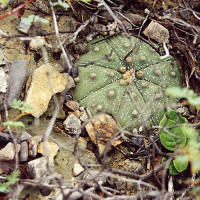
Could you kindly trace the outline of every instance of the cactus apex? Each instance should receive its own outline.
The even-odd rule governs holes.
[[[123,79],[120,80],[120,85],[123,86],[127,85],[127,82]]]

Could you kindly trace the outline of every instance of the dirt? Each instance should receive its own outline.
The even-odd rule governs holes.
[[[200,95],[199,84],[200,73],[198,67],[200,63],[199,57],[200,39],[198,35],[196,44],[194,44],[195,48],[185,44],[192,43],[193,39],[191,29],[195,32],[192,28],[200,24],[194,17],[188,19],[192,19],[191,26],[187,30],[181,31],[175,28],[172,21],[165,19],[161,20],[157,17],[165,12],[170,12],[170,9],[175,9],[179,6],[184,8],[185,4],[181,1],[152,1],[140,0],[134,1],[135,5],[129,0],[115,2],[123,7],[123,13],[128,13],[133,12],[142,16],[147,16],[144,12],[144,8],[152,9],[152,19],[156,19],[170,31],[170,42],[171,48],[170,52],[180,58],[179,60],[183,77],[183,85],[193,88]],[[22,59],[28,61],[28,75],[32,73],[36,68],[44,63],[41,51],[34,51],[29,49],[27,40],[20,40],[21,37],[27,36],[44,35],[48,45],[47,49],[49,62],[56,66],[61,64],[60,58],[61,50],[58,46],[51,14],[46,14],[39,12],[32,4],[27,6],[22,17],[26,17],[32,14],[38,14],[43,18],[48,20],[50,24],[36,23],[32,26],[28,35],[22,34],[15,28],[21,19],[14,15],[9,16],[1,20],[0,26],[0,30],[8,34],[10,37],[0,38],[1,51],[0,59],[4,58],[7,61],[12,61],[18,59]],[[76,41],[70,42],[70,38],[80,25],[87,20],[98,10],[95,1],[92,6],[82,3],[76,3],[72,2],[74,10],[67,12],[60,9],[55,10],[59,13],[57,16],[58,26],[61,40],[68,49],[71,55],[77,58],[86,50],[80,51],[77,45],[83,44],[84,48],[86,45],[86,36],[90,38],[103,32],[95,30],[93,24],[87,27],[81,31]],[[49,139],[59,144],[60,148],[59,152],[55,159],[55,168],[57,173],[61,174],[63,181],[74,181],[73,171],[73,167],[77,157],[74,153],[74,149],[76,142],[76,138],[68,134],[62,126],[56,129],[56,123]],[[108,154],[104,164],[110,169],[118,169],[133,173],[140,174],[146,173],[152,169],[152,164],[149,168],[147,164],[150,157],[146,156],[138,156],[137,159],[132,160],[127,157],[130,152],[130,148],[123,144],[122,146],[114,149]],[[50,121],[53,112],[52,101],[47,111],[40,119],[39,123],[30,115],[25,116],[20,119],[25,125],[24,130],[33,135],[43,135]],[[88,148],[83,151],[79,151],[79,156],[84,164],[97,164],[99,160],[98,153],[95,146],[91,144],[85,130],[82,135],[88,143],[87,144]],[[130,195],[134,195],[139,187],[134,184],[121,182],[116,179],[110,179],[108,186],[115,188],[123,194]],[[48,199],[53,196],[53,192],[48,196],[41,195],[41,190],[32,186],[26,188],[22,193],[20,199],[29,199],[24,197],[30,194],[30,199]],[[57,122],[61,124],[67,115],[69,111],[63,106],[59,113]],[[106,26],[110,18],[101,18],[92,22],[98,24]],[[10,109],[8,113],[10,119],[13,119],[21,113],[14,109]],[[149,181],[159,187],[161,186],[160,180]],[[3,15],[12,9],[10,7],[6,10],[0,13]],[[25,93],[25,88],[20,96],[23,101]],[[199,6],[194,3],[191,6],[194,10]],[[137,147],[132,149],[134,151],[140,152],[141,149]],[[194,121],[199,122],[199,115],[196,115]],[[154,154],[148,146],[147,151],[151,152],[151,156]],[[21,132],[21,129],[13,129],[13,131]],[[120,152],[120,148],[125,152],[125,156]],[[2,113],[3,120],[5,118],[4,112]],[[73,90],[68,93],[74,94]],[[185,186],[185,185],[179,188],[184,189]],[[181,25],[178,29],[183,29]],[[161,160],[156,164],[161,164]],[[192,174],[187,174],[188,178]],[[147,26],[145,23],[143,28]],[[101,14],[102,10],[99,13]]]

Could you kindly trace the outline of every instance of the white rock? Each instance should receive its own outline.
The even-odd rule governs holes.
[[[20,161],[25,162],[23,161],[27,161],[28,157],[28,145],[26,141],[23,141],[21,144],[21,149],[20,150],[19,157]]]
[[[89,118],[87,112],[85,110],[85,109],[82,111],[81,112],[80,120],[84,122],[86,122]]]
[[[153,39],[158,42],[161,43],[166,42],[164,43],[168,43],[169,41],[169,32],[165,27],[158,23],[154,21],[151,21],[151,22],[143,32],[145,36],[147,36],[149,38]]]
[[[9,142],[5,147],[0,150],[0,160],[13,160],[15,156],[15,147],[13,143]],[[17,144],[17,149],[18,153],[20,149],[20,145],[18,144]]]
[[[41,47],[46,45],[46,42],[44,38],[40,36],[37,36],[32,39],[31,40],[29,44],[30,49],[35,50],[39,50]]]
[[[40,158],[33,160],[29,162],[28,163],[27,170],[29,174],[32,178],[40,178],[46,173],[47,169],[47,159],[44,157],[40,157]],[[54,161],[53,159],[49,159],[49,166],[52,170],[54,167]]]
[[[51,98],[55,93],[61,92],[66,89],[67,83],[68,81],[66,76],[57,71],[54,67],[49,64],[45,64],[47,65],[43,65],[35,70],[32,76],[32,80],[25,99],[25,102],[33,108],[28,112],[28,113],[33,115],[34,117],[39,118],[47,109],[49,102]],[[48,75],[47,77],[47,73],[48,71]]]
[[[5,93],[7,89],[8,85],[7,81],[8,77],[6,73],[5,73],[3,69],[0,69],[0,92]]]
[[[70,134],[80,135],[79,134],[81,133],[81,123],[80,119],[73,114],[72,114],[68,115],[68,116],[64,122],[65,128]]]
[[[84,169],[79,163],[75,163],[73,168],[73,172],[74,176],[78,176],[80,174],[84,171]]]

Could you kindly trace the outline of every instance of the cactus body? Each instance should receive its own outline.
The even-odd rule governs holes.
[[[79,80],[74,93],[75,98],[79,101],[81,105],[87,107],[93,115],[99,112],[105,112],[109,113],[117,119],[121,126],[129,130],[144,123],[149,124],[159,124],[160,121],[164,113],[164,107],[170,105],[176,101],[165,96],[163,92],[166,87],[179,86],[181,85],[181,79],[178,66],[171,56],[163,60],[161,59],[159,54],[146,43],[134,37],[129,39],[122,35],[118,35],[108,39],[100,39],[91,41],[89,45],[89,52],[81,56],[77,64],[79,71]]]

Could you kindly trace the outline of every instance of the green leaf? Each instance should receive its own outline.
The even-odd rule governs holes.
[[[186,155],[181,155],[177,157],[176,157],[173,161],[174,166],[177,171],[180,172],[185,171],[183,170],[187,169],[188,165],[188,159]]]
[[[58,0],[58,1],[53,3],[53,6],[60,6],[64,8],[65,9],[66,9],[70,7],[67,3],[60,0]]]
[[[21,128],[25,127],[24,123],[20,121],[16,122],[10,121],[6,121],[8,122],[4,122],[3,125],[3,126],[8,127],[8,126],[13,127],[23,127]]]
[[[41,22],[47,24],[49,23],[49,21],[36,15],[29,15],[29,16],[25,18],[23,17],[21,18],[21,22],[25,24],[31,25],[33,22]]]
[[[19,170],[14,170],[10,175],[6,175],[6,178],[10,185],[11,183],[11,185],[14,184],[19,181],[19,177],[20,173]]]
[[[20,100],[14,99],[10,104],[10,105],[12,108],[20,110],[26,112],[30,111],[32,109],[31,106]]]
[[[5,179],[6,181],[2,183],[0,183],[0,192],[5,193],[11,192],[9,191],[11,190],[10,186],[18,182],[19,180],[19,174],[20,174],[19,170],[14,170],[10,175],[6,175]]]
[[[7,5],[9,2],[9,0],[0,0],[0,4]]]
[[[91,0],[80,0],[83,2],[87,3],[91,2]]]
[[[200,98],[197,94],[192,91],[194,90],[190,90],[186,88],[174,87],[170,88],[168,88],[166,89],[166,93],[171,96],[178,98],[186,98],[191,105],[196,106],[200,106]]]
[[[0,183],[0,192],[3,193],[8,193],[10,190],[10,188],[6,185],[2,183]]]
[[[165,114],[163,118],[160,122],[160,126],[163,127],[164,127],[168,130],[166,131],[163,129],[160,130],[160,140],[162,145],[167,149],[171,151],[173,151],[177,148],[183,148],[185,145],[187,140],[186,133],[184,127],[186,127],[181,125],[173,128],[168,128],[166,127],[170,127],[178,123],[178,124],[185,123],[186,121],[186,119],[181,116],[177,115],[179,114],[172,110]]]
[[[169,165],[169,171],[170,175],[178,175],[179,173],[176,169],[172,161]]]

